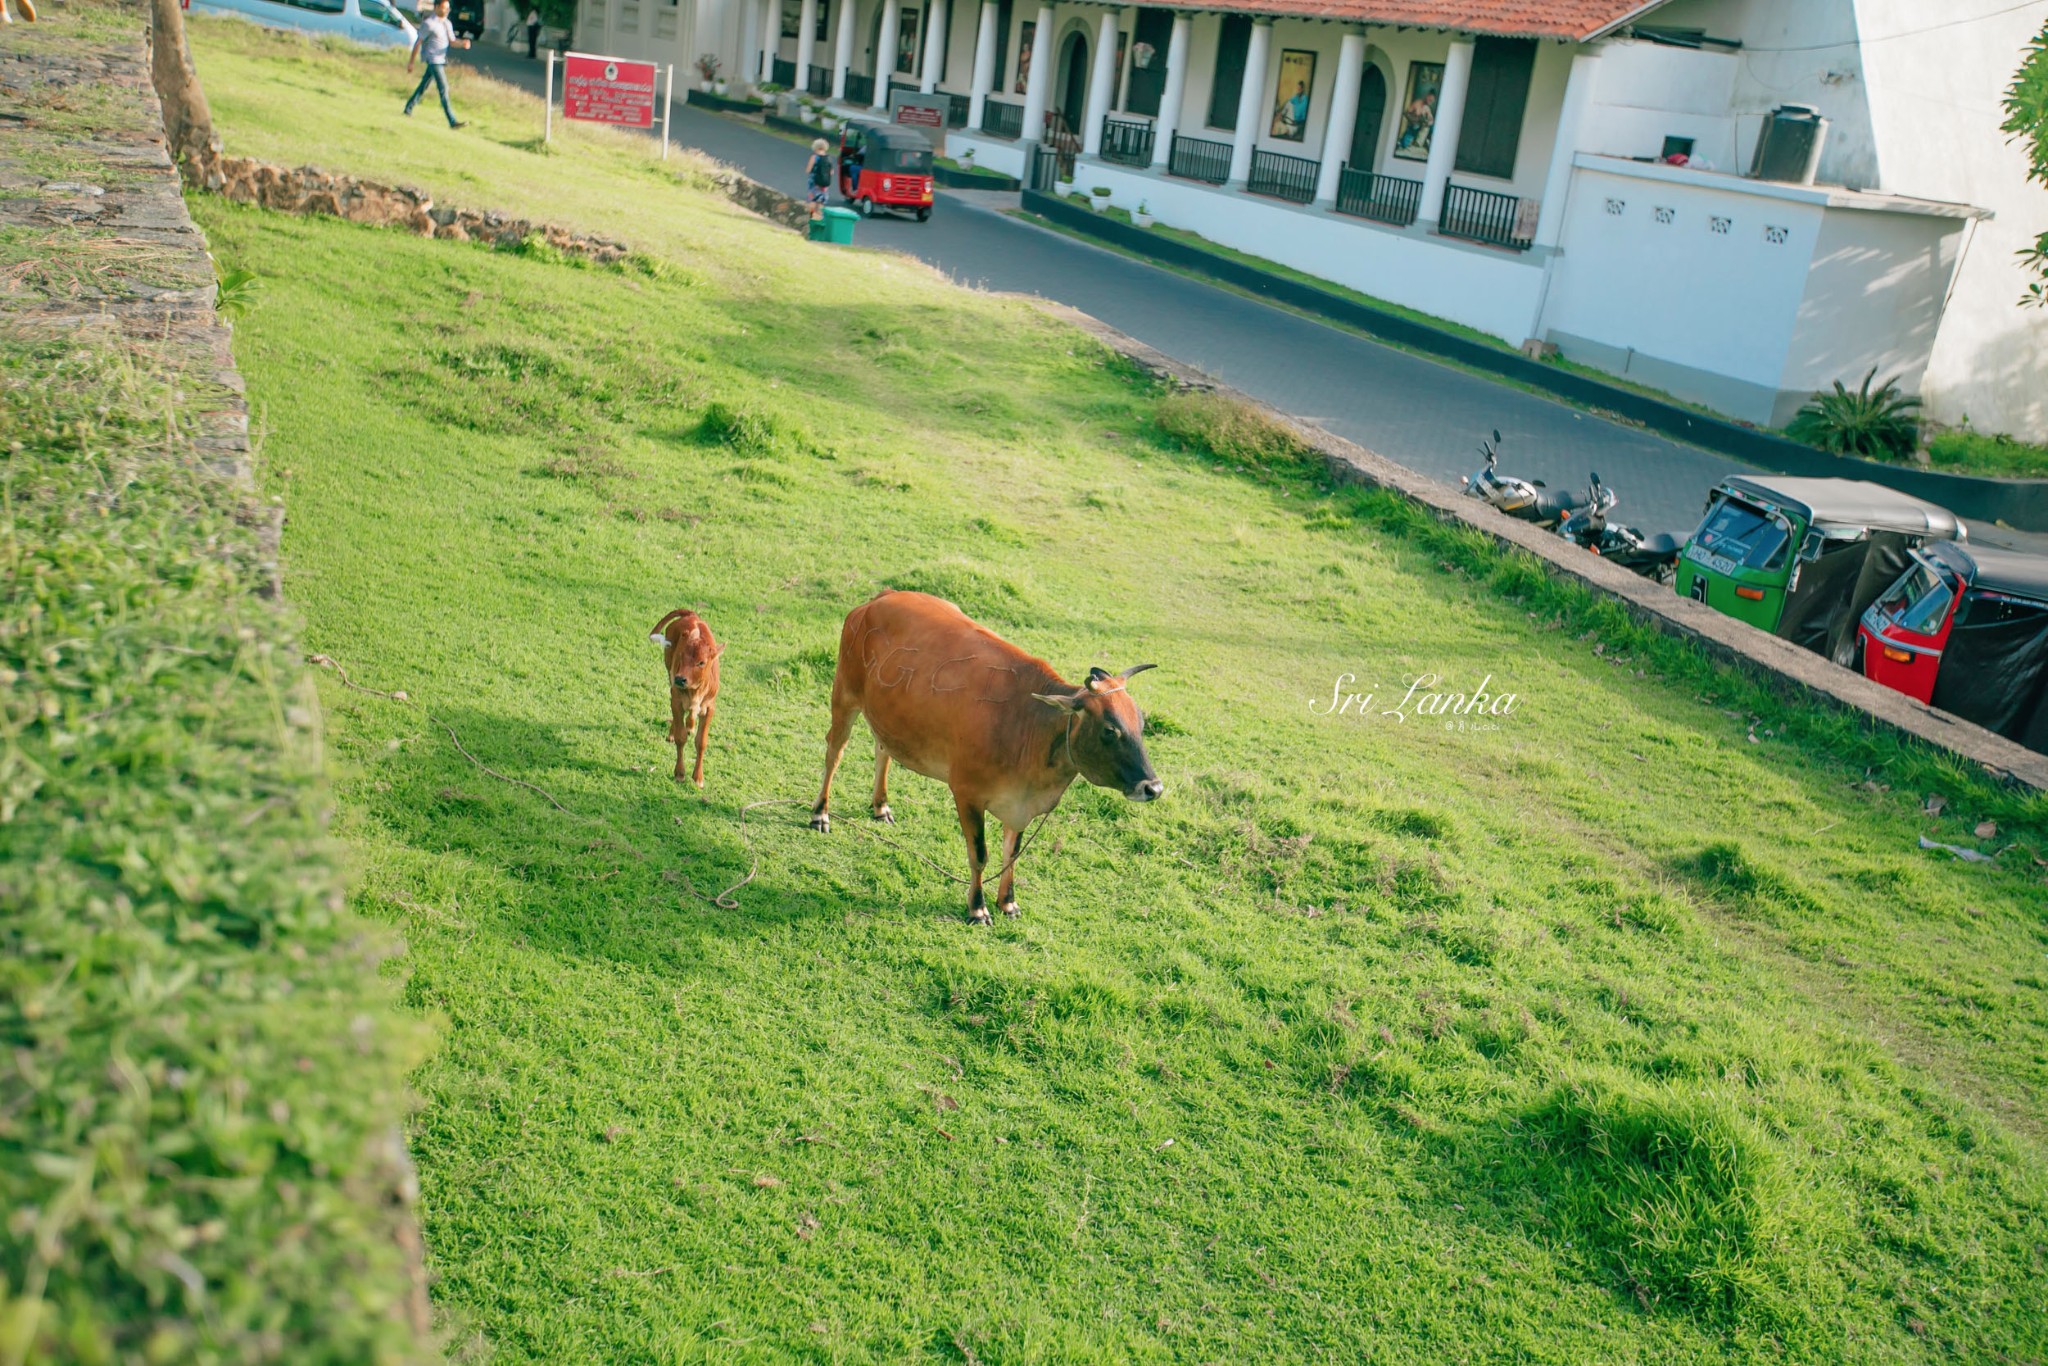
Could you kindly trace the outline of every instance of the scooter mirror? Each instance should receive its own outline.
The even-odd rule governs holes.
[[[1596,471],[1590,473],[1590,478],[1593,485],[1598,486],[1602,484],[1601,476]]]

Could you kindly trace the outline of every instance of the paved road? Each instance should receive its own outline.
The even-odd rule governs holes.
[[[1305,418],[1405,466],[1451,482],[1479,465],[1475,444],[1491,428],[1503,432],[1503,470],[1558,487],[1581,488],[1593,469],[1621,496],[1617,519],[1650,531],[1691,532],[1709,489],[1722,477],[1754,467],[1615,423],[1064,236],[974,202],[988,196],[947,194],[928,223],[880,216],[859,225],[857,240],[905,251],[931,263],[961,283],[994,290],[1032,292],[1067,303],[1286,412]],[[672,111],[672,136],[787,194],[804,194],[805,148],[760,128],[677,102]],[[483,47],[453,55],[538,94],[543,84],[541,65],[498,48]]]

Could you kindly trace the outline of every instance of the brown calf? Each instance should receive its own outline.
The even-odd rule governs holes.
[[[703,768],[707,736],[719,687],[719,658],[724,648],[717,644],[707,624],[692,611],[677,609],[657,622],[650,635],[651,641],[662,646],[669,683],[672,720],[669,737],[676,750],[674,781],[684,780],[684,752],[694,726],[697,743],[693,781],[700,789],[704,784]]]
[[[1093,668],[1085,686],[1068,685],[1052,668],[970,620],[952,603],[920,592],[884,592],[851,612],[843,625],[833,689],[823,783],[810,824],[828,832],[830,788],[856,716],[864,716],[876,740],[877,766],[871,806],[875,819],[892,822],[885,784],[891,761],[949,784],[971,862],[970,920],[990,922],[982,885],[987,852],[983,816],[993,813],[1003,827],[999,906],[1016,916],[1014,865],[1022,835],[1032,819],[1054,808],[1077,776],[1138,801],[1152,801],[1164,792],[1142,743],[1143,717],[1126,693],[1125,680],[1151,665],[1137,665],[1116,676]]]

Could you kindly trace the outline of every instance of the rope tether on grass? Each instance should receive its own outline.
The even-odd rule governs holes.
[[[753,801],[742,807],[734,826],[751,859],[748,875],[713,896],[698,891],[686,874],[677,873],[679,883],[688,895],[724,910],[740,910],[740,904],[732,894],[752,882],[759,872],[760,858],[744,831],[747,814],[762,807],[781,805],[808,805],[803,799],[775,798]],[[453,727],[421,706],[422,713],[447,733],[457,752],[480,771],[497,780],[532,791],[570,819],[600,826],[615,836],[620,833],[610,822],[571,811],[543,787],[492,770],[465,747]],[[354,682],[340,663],[322,652],[306,657],[309,664],[333,671],[344,687],[364,694],[416,706],[405,690],[382,691]],[[957,875],[922,853],[875,831],[858,825],[847,827],[858,835],[910,855],[947,879],[962,885],[971,885],[970,879]],[[1020,840],[1016,852],[994,875],[998,882],[1013,869],[1036,838],[1051,813],[1036,817]],[[621,838],[619,845],[644,860],[648,857],[628,840]]]

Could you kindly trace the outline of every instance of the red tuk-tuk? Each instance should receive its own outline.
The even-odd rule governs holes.
[[[2048,556],[1991,549],[1954,542],[1932,542],[1911,552],[1912,563],[1903,575],[1866,610],[1859,627],[1865,676],[2030,747],[2048,753]]]
[[[929,220],[933,204],[932,146],[923,134],[901,125],[850,121],[843,126],[837,160],[839,193],[864,218],[883,208],[912,211],[920,222]]]

